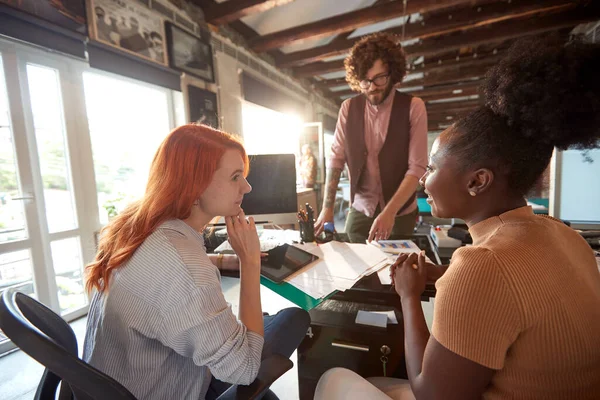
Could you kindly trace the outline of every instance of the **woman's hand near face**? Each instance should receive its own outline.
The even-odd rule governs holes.
[[[249,330],[258,334],[264,337],[264,327],[262,313],[260,294],[260,274],[261,258],[260,245],[253,217],[247,219],[242,209],[238,215],[225,218],[230,243],[239,258],[240,264],[240,289],[239,318],[242,322]]]
[[[242,269],[249,267],[252,268],[260,269],[260,258],[261,260],[260,244],[253,217],[247,219],[242,209],[238,215],[225,218],[229,240],[231,246],[239,258]]]

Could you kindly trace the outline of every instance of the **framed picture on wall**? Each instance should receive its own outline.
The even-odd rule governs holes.
[[[180,28],[169,22],[166,22],[167,45],[169,57],[169,63],[170,67],[189,74],[209,82],[214,82],[214,72],[212,47],[210,43],[211,37],[209,32],[205,31],[201,31],[201,36],[194,35]]]
[[[136,1],[108,0],[88,0],[90,35],[91,39],[112,46],[129,53],[166,66],[167,61],[164,26],[162,17]]]
[[[81,33],[87,35],[87,25],[85,0],[0,0],[0,4],[6,4],[12,7],[45,20],[63,28]]]
[[[216,93],[188,84],[187,87],[187,97],[189,121],[190,123],[194,123],[207,125],[217,129],[219,128],[218,108],[217,103],[217,97]]]

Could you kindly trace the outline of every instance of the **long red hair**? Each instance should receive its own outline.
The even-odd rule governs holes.
[[[152,162],[145,193],[141,199],[130,205],[106,226],[102,229],[97,253],[94,261],[86,266],[86,288],[90,293],[94,288],[100,291],[108,290],[112,271],[126,263],[141,244],[160,224],[171,219],[184,219],[189,218],[193,204],[208,187],[223,155],[227,149],[236,149],[240,151],[245,165],[244,175],[247,175],[249,166],[248,157],[241,141],[232,135],[203,125],[190,124],[175,128],[161,144]]]

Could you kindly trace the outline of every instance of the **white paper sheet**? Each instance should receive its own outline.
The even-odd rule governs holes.
[[[312,243],[295,246],[319,257],[319,259],[286,279],[287,282],[315,298],[321,298],[336,290],[347,290],[363,277],[375,272],[388,262],[387,255],[376,248],[365,244],[354,244],[338,242],[331,242],[320,245]]]
[[[391,263],[381,268],[377,273],[381,284],[386,285],[391,285],[392,281],[390,274],[390,269]]]
[[[395,312],[392,310],[388,311],[371,311],[372,313],[383,314],[387,315],[387,324],[398,324],[398,323]]]

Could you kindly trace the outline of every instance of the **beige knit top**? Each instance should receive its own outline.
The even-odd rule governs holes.
[[[575,231],[552,217],[534,215],[530,207],[523,207],[483,221],[470,228],[470,232],[474,241],[473,245],[456,250],[446,274],[438,281],[432,333],[438,342],[453,352],[489,368],[497,370],[483,399],[600,399],[600,276],[593,252],[585,241]]]

